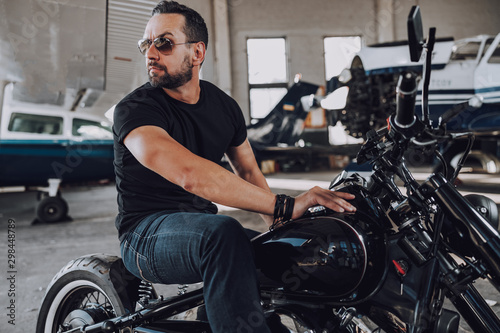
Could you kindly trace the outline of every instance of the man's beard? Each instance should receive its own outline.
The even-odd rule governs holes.
[[[152,75],[148,72],[149,81],[153,87],[160,87],[168,89],[174,89],[179,87],[190,81],[192,78],[192,66],[189,62],[189,58],[185,57],[179,72],[175,74],[169,74],[166,67],[160,64],[153,61],[149,63],[149,66],[153,66],[160,69],[165,73],[162,75],[152,74]]]

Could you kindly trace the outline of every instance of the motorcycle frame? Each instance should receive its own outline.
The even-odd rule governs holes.
[[[433,174],[421,187],[420,191],[426,198],[432,198],[447,215],[454,217],[453,222],[460,223],[466,227],[469,233],[469,239],[473,242],[481,257],[485,260],[488,267],[487,277],[491,280],[494,286],[498,289],[500,285],[500,235],[491,225],[457,190],[453,185],[446,181],[442,174]],[[476,289],[471,282],[462,287],[459,282],[454,284],[450,277],[454,274],[448,271],[443,273],[448,277],[442,282],[447,283],[448,297],[473,330],[479,332],[500,332],[500,320]]]
[[[163,333],[162,331],[151,329],[146,327],[142,329],[137,326],[150,324],[183,312],[201,305],[204,303],[202,289],[198,289],[178,296],[163,300],[163,299],[154,300],[144,308],[131,313],[113,318],[91,325],[75,328],[64,333],[75,333],[79,332],[92,333],[96,333],[100,332],[107,333],[112,333],[132,326],[136,332]],[[193,322],[183,323],[187,325]]]

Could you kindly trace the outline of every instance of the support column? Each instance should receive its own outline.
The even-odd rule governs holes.
[[[214,71],[215,81],[218,87],[227,93],[231,95],[232,90],[231,69],[230,46],[229,26],[228,17],[228,9],[227,0],[213,0],[213,12],[214,18],[213,22],[214,28]]]
[[[376,15],[377,32],[378,34],[377,39],[377,43],[390,42],[395,40],[395,5],[394,0],[375,0],[376,4],[375,6],[376,10],[375,17]]]

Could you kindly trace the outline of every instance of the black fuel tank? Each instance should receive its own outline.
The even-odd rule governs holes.
[[[337,215],[305,218],[289,223],[284,226],[264,234],[253,240],[261,286],[270,286],[283,289],[288,292],[301,294],[318,295],[336,298],[345,298],[354,299],[360,296],[359,291],[366,295],[375,288],[376,283],[373,279],[381,276],[375,272],[375,262],[383,263],[384,258],[383,241],[364,229],[370,224],[360,223],[358,214],[335,214]]]

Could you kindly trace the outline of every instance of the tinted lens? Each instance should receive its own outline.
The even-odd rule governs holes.
[[[173,45],[171,41],[167,38],[161,37],[157,38],[153,41],[153,42],[155,46],[159,51],[165,55],[167,55],[171,54]]]
[[[147,51],[150,47],[152,42],[153,43],[158,51],[165,55],[170,55],[172,52],[173,45],[171,41],[167,38],[161,37],[159,37],[152,41],[148,39],[143,39],[138,41],[138,47],[141,54],[145,55]]]
[[[147,51],[149,48],[151,44],[151,41],[147,39],[143,39],[138,41],[138,46],[140,53],[144,55]]]

